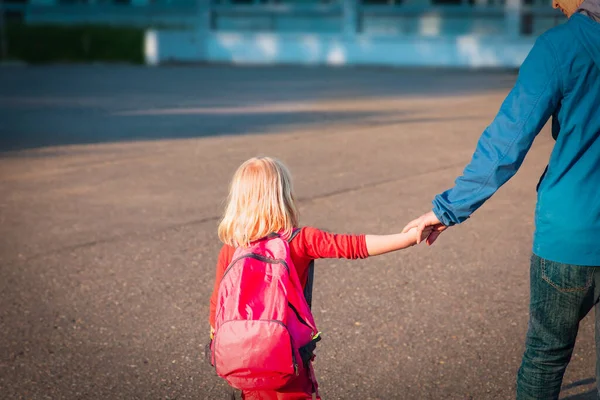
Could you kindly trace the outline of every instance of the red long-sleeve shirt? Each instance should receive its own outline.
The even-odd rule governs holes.
[[[323,258],[337,258],[356,259],[368,257],[368,253],[365,239],[365,235],[358,235],[336,234],[325,232],[313,227],[303,227],[290,244],[290,251],[292,260],[298,274],[300,281],[304,287],[306,283],[308,275],[308,265],[313,260]],[[226,269],[231,262],[235,250],[232,246],[224,245],[219,254],[216,269],[216,275],[214,287],[210,302],[210,323],[214,328],[215,320],[216,304],[220,282]]]

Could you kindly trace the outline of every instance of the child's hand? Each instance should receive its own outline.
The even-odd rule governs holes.
[[[417,233],[418,235],[418,230],[416,227],[412,228],[406,232],[408,234],[413,236],[415,241],[410,244],[412,245],[416,245],[417,243],[425,241],[430,234],[433,230],[433,227],[427,226],[423,231],[420,240],[418,240]]]

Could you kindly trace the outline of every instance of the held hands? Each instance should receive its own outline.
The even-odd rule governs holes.
[[[390,252],[404,249],[415,245],[425,239],[433,233],[433,227],[424,227],[418,237],[418,228],[416,226],[412,228],[408,227],[401,233],[386,235],[365,235],[365,240],[367,251],[370,257],[383,254]]]
[[[409,229],[407,225],[402,232],[404,234],[409,234],[412,239],[409,245],[409,246],[413,246],[418,244],[422,241],[426,240],[431,233],[432,233],[433,229],[432,227],[425,227],[420,236],[418,235],[418,231],[417,227],[412,227],[410,228]]]
[[[447,229],[448,227],[442,224],[432,211],[424,214],[420,217],[408,223],[404,228],[402,232],[405,233],[411,232],[411,230],[415,230],[416,238],[416,242],[418,245],[421,241],[425,240],[428,245],[432,245],[443,231]]]

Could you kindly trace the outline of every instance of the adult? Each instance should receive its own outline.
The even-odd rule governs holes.
[[[435,197],[432,211],[409,223],[405,228],[433,226],[434,230],[426,241],[430,245],[450,226],[463,222],[517,172],[538,133],[552,115],[552,135],[556,142],[546,169],[539,181],[530,276],[530,312],[525,351],[517,378],[517,399],[557,399],[565,370],[572,354],[580,321],[599,302],[600,294],[600,0],[553,0],[553,8],[559,8],[569,18],[567,22],[548,31],[539,37],[520,69],[518,78],[491,125],[483,132],[471,161],[451,189]],[[596,306],[597,382],[600,382],[600,306]]]

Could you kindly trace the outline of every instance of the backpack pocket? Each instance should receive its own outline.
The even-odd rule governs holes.
[[[284,386],[298,374],[298,364],[292,338],[285,324],[277,320],[231,320],[223,323],[216,333],[213,345],[213,358],[217,374],[227,380],[230,385],[241,390],[276,390]]]

